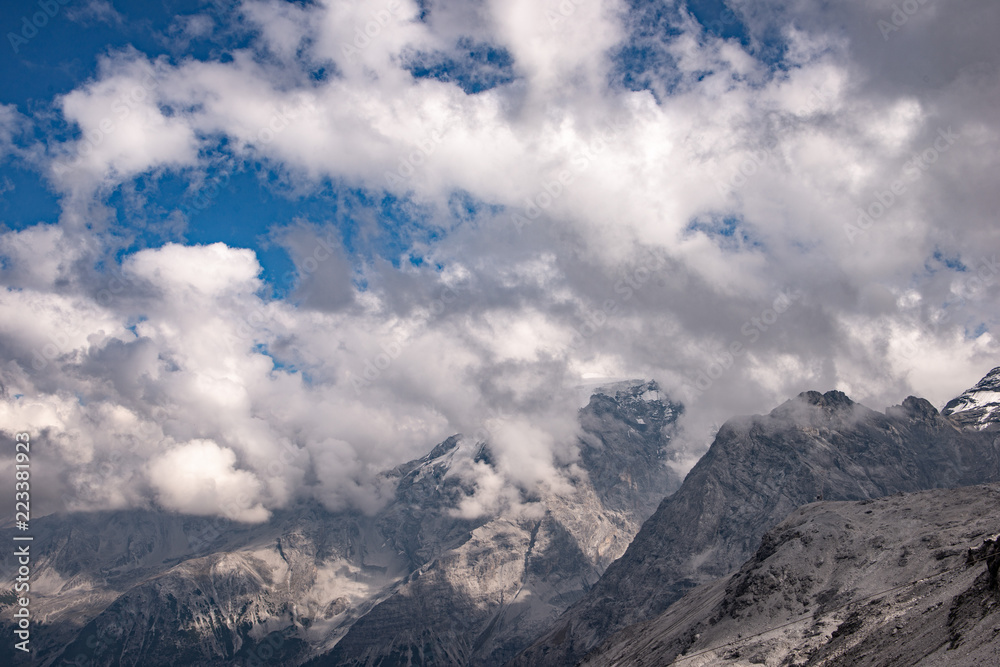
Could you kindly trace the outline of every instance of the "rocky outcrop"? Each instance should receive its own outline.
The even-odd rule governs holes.
[[[977,563],[985,563],[988,575],[988,583],[990,588],[995,590],[1000,587],[998,580],[1000,576],[1000,534],[992,538],[984,540],[983,544],[977,548],[970,548],[968,553],[967,560],[967,565],[973,565]]]
[[[985,537],[998,529],[994,513],[1000,501],[1000,485],[990,485],[896,495],[874,501],[814,503],[798,510],[764,536],[756,553],[733,575],[695,589],[656,618],[618,632],[583,661],[587,667],[610,667],[614,665],[815,665],[853,667],[860,665],[943,665],[967,667],[997,663],[1000,652],[1000,598],[990,584],[989,559],[996,541]]]
[[[855,403],[839,391],[807,392],[763,415],[731,419],[722,427],[708,452],[692,470],[679,491],[666,499],[644,525],[622,558],[611,565],[591,591],[571,608],[511,664],[522,665],[574,665],[616,630],[657,616],[695,587],[731,573],[753,553],[765,532],[798,507],[816,500],[860,500],[925,489],[960,486],[1000,480],[1000,443],[989,432],[961,429],[952,419],[941,416],[926,400],[911,397],[882,414]]]

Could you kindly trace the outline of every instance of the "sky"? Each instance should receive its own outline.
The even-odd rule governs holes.
[[[299,500],[315,499],[333,510],[375,511],[389,494],[380,472],[423,454],[453,433],[490,442],[496,466],[466,465],[473,512],[487,513],[564,482],[578,454],[576,413],[586,386],[647,377],[684,405],[670,464],[683,474],[705,452],[720,424],[733,415],[766,412],[800,391],[837,389],[878,410],[916,394],[941,407],[1000,363],[997,344],[1000,138],[1000,5],[992,0],[663,0],[390,0],[242,1],[11,0],[3,5],[0,65],[0,431],[32,433],[35,512],[146,507],[257,522]]]

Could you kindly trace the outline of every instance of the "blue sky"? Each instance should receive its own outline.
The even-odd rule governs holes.
[[[295,267],[286,250],[273,242],[274,230],[301,218],[338,226],[347,252],[363,261],[378,255],[397,265],[401,261],[422,261],[407,252],[413,242],[430,243],[444,232],[426,209],[408,202],[405,194],[358,187],[328,179],[307,191],[295,191],[278,165],[229,159],[206,170],[204,186],[193,184],[189,174],[157,171],[118,186],[103,199],[113,210],[109,221],[123,244],[118,254],[172,242],[207,244],[217,242],[254,249],[263,268],[261,276],[275,297],[287,296],[296,282]],[[57,98],[97,76],[99,58],[113,52],[138,51],[151,59],[161,57],[173,64],[185,59],[226,62],[229,52],[251,44],[254,29],[240,20],[236,3],[174,2],[67,3],[27,42],[8,37],[11,48],[3,52],[4,93],[0,101],[24,111],[37,110],[37,126],[18,139],[22,149],[37,141],[79,137],[79,128],[52,113]],[[453,52],[416,52],[408,56],[406,66],[415,78],[431,78],[455,83],[471,95],[513,80],[511,54],[488,43],[459,38]],[[43,222],[55,222],[59,216],[59,196],[38,167],[25,160],[8,159],[1,166],[3,225],[18,230]],[[207,15],[218,26],[211,37],[177,37],[185,18]],[[379,220],[378,230],[361,230],[357,212],[369,212]],[[40,10],[36,3],[23,2],[11,14],[30,17]],[[466,202],[455,216],[468,218],[478,205]],[[229,157],[223,144],[206,150],[217,159]],[[181,210],[185,224],[178,225],[168,218]],[[314,76],[323,77],[324,67],[317,67]],[[22,27],[13,34],[32,34]],[[452,214],[450,207],[438,214]]]
[[[560,483],[560,466],[574,457],[577,387],[617,378],[650,378],[686,405],[674,467],[684,472],[704,450],[722,419],[767,410],[798,391],[839,389],[877,408],[918,393],[941,405],[997,364],[998,194],[992,180],[1000,159],[995,2],[928,3],[895,18],[891,0],[826,2],[469,0],[365,0],[198,2],[71,0],[46,16],[37,1],[8,3],[0,68],[0,277],[2,292],[0,426],[17,423],[52,434],[52,474],[69,495],[41,502],[85,507],[162,506],[207,514],[218,512],[226,494],[207,494],[179,507],[187,483],[155,474],[186,450],[208,453],[205,475],[254,490],[245,516],[255,520],[305,494],[334,507],[372,508],[378,502],[377,473],[457,433],[489,432],[506,485],[523,490]],[[745,326],[788,292],[797,299],[736,361],[725,355]],[[131,461],[116,489],[98,489],[98,462],[113,456]],[[467,472],[484,508],[503,501],[472,467]],[[268,470],[275,448],[289,446],[297,456],[279,471]],[[707,374],[718,379],[706,390],[693,383]]]
[[[288,274],[295,269],[285,250],[267,241],[271,229],[303,216],[316,220],[335,220],[342,229],[349,252],[382,254],[395,263],[406,250],[410,236],[404,231],[421,225],[420,215],[403,214],[390,193],[359,191],[338,183],[326,181],[322,193],[292,193],[278,184],[280,177],[270,165],[241,163],[210,174],[207,180],[227,183],[217,194],[206,196],[203,189],[192,192],[184,173],[154,173],[136,180],[135,186],[145,200],[141,211],[129,210],[120,187],[108,196],[105,202],[115,209],[114,223],[135,241],[124,250],[158,246],[166,242],[212,243],[219,242],[256,249],[264,270],[262,275],[278,296],[288,291]],[[42,11],[37,2],[19,2],[10,9],[7,29],[9,48],[3,50],[4,89],[0,101],[24,111],[37,111],[38,124],[20,139],[22,148],[41,138],[64,139],[78,136],[79,128],[51,113],[55,99],[97,76],[98,58],[114,51],[137,50],[150,59],[163,57],[172,63],[191,58],[207,61],[225,61],[229,52],[251,44],[255,29],[239,19],[235,2],[122,2],[112,3],[71,2],[51,6],[59,8],[35,34],[22,23]],[[662,77],[662,60],[656,53],[665,38],[680,33],[669,22],[686,9],[711,34],[747,43],[745,29],[738,16],[718,0],[701,0],[664,11],[657,3],[634,3],[632,10],[637,19],[636,36],[614,56],[622,85],[639,89],[650,84],[650,77]],[[510,53],[500,46],[462,36],[451,51],[410,52],[405,63],[414,78],[433,78],[458,85],[465,93],[476,94],[511,82],[516,78]],[[36,167],[23,160],[9,159],[0,167],[3,224],[17,230],[58,219],[59,197]],[[355,232],[351,210],[359,206],[378,211],[385,228],[371,247],[351,247]],[[177,38],[185,17],[207,16],[219,26],[212,36]],[[186,226],[165,224],[164,218],[177,209],[185,211]],[[417,235],[423,242],[436,236],[432,229]],[[651,25],[644,25],[651,13],[657,16]]]

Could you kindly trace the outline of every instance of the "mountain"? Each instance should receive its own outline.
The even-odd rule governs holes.
[[[283,660],[304,659],[311,645],[337,633],[337,628],[369,608],[382,590],[407,573],[407,561],[380,536],[374,518],[350,513],[333,514],[312,503],[275,513],[268,523],[257,525],[147,511],[123,511],[49,516],[34,521],[32,596],[34,664],[151,665],[182,664],[222,665],[279,649]]]
[[[579,416],[584,435],[581,441],[580,464],[587,474],[570,492],[541,498],[545,511],[537,516],[499,516],[474,529],[466,541],[415,570],[363,618],[357,621],[330,652],[309,665],[501,665],[530,643],[540,625],[546,625],[597,581],[606,566],[622,554],[644,519],[651,515],[662,496],[677,489],[681,479],[667,467],[663,429],[675,421],[681,406],[662,401],[656,383],[616,383],[596,393]]]
[[[670,429],[683,408],[661,396],[655,383],[631,382],[600,390],[580,412],[579,459],[565,471],[572,484],[566,489],[525,498],[523,506],[492,515],[464,518],[455,509],[473,490],[459,472],[471,465],[493,467],[491,445],[452,436],[425,455],[383,473],[383,481],[394,489],[391,502],[374,515],[329,511],[310,501],[278,512],[265,524],[249,525],[218,519],[140,510],[47,516],[34,522],[32,599],[34,664],[157,665],[301,664],[315,658],[318,664],[414,664],[432,662],[455,664],[500,664],[525,647],[534,635],[595,583],[608,564],[618,558],[662,497],[680,487],[680,476],[671,467]],[[12,640],[10,623],[4,623],[3,639]],[[8,619],[12,609],[0,608],[0,617]],[[0,532],[0,539],[11,539],[10,529]]]
[[[629,625],[654,618],[695,587],[731,573],[752,555],[764,534],[796,508],[816,500],[861,500],[926,489],[958,487],[1000,480],[1000,438],[939,413],[927,400],[911,397],[882,414],[854,402],[838,390],[825,393],[806,392],[763,415],[733,418],[724,424],[707,453],[690,472],[680,489],[663,501],[620,559],[610,565],[596,585],[511,663],[515,665],[574,665],[613,633]]]
[[[894,495],[873,501],[816,503],[802,507],[765,535],[755,553],[736,574],[694,589],[657,617],[618,632],[582,662],[587,667],[610,667],[614,665],[724,665],[769,664],[853,667],[864,665],[944,665],[966,667],[1000,663],[1000,605],[997,601],[997,569],[1000,565],[1000,545],[997,538],[996,508],[1000,505],[1000,484]]]
[[[992,370],[976,385],[948,403],[942,410],[942,414],[949,416],[955,421],[967,427],[972,427],[980,429],[995,428],[1000,424],[1000,366]]]

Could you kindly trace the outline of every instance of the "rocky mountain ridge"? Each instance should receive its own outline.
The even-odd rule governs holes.
[[[675,490],[681,481],[666,465],[662,429],[675,421],[682,408],[662,399],[655,383],[631,382],[597,389],[579,418],[582,429],[580,464],[587,472],[587,483],[577,485],[569,495],[545,498],[545,512],[539,516],[500,517],[475,529],[466,542],[414,572],[393,589],[392,594],[351,627],[330,653],[314,659],[309,665],[446,664],[453,665],[500,665],[512,657],[530,641],[538,627],[551,621],[596,582],[606,566],[623,553],[642,521],[654,511],[664,489]]]
[[[571,490],[528,498],[516,511],[471,517],[455,510],[474,490],[457,471],[467,464],[493,466],[491,445],[452,436],[425,455],[387,471],[383,479],[395,489],[391,503],[371,517],[355,512],[332,513],[312,502],[280,511],[266,524],[250,525],[154,512],[120,512],[50,517],[36,522],[36,665],[71,663],[134,665],[192,664],[427,665],[576,664],[618,631],[656,618],[685,595],[731,574],[757,552],[762,536],[797,508],[816,500],[865,500],[906,492],[1000,481],[1000,439],[981,413],[964,420],[962,409],[941,415],[927,400],[911,397],[882,413],[859,405],[840,392],[806,392],[763,415],[732,418],[720,430],[711,448],[682,483],[671,467],[670,429],[683,409],[662,395],[655,383],[625,382],[597,389],[580,415],[577,468]],[[973,388],[977,401],[990,391],[989,377]]]
[[[853,667],[863,665],[944,665],[966,667],[1000,663],[1000,598],[996,577],[1000,559],[996,536],[1000,529],[996,509],[1000,502],[1000,484],[899,494],[871,501],[814,503],[800,508],[764,536],[755,554],[733,575],[694,589],[656,618],[630,627],[612,636],[581,663],[587,667],[610,667],[614,665],[822,665],[832,667]]]
[[[977,384],[945,405],[942,414],[951,418],[964,426],[980,429],[995,428],[1000,427],[1000,366],[992,370]]]
[[[635,382],[596,394],[580,413],[579,474],[571,492],[532,499],[529,512],[465,518],[454,509],[473,490],[457,471],[465,461],[492,466],[489,445],[452,436],[423,457],[385,472],[384,479],[395,487],[392,503],[371,517],[355,512],[332,513],[313,502],[278,511],[268,523],[256,525],[148,511],[128,511],[46,517],[36,521],[32,608],[36,619],[33,664],[158,665],[300,664],[332,651],[323,664],[367,664],[391,658],[406,664],[432,661],[498,665],[526,645],[538,624],[548,623],[597,580],[604,568],[619,556],[662,497],[680,486],[680,478],[666,463],[670,456],[670,428],[683,408],[660,396],[655,383]],[[399,627],[389,642],[384,630]]]
[[[806,392],[763,415],[733,418],[725,423],[707,453],[690,472],[680,489],[661,503],[622,556],[607,569],[595,586],[510,664],[515,665],[574,665],[611,635],[627,626],[656,617],[694,588],[733,572],[755,552],[764,534],[798,507],[817,500],[861,500],[934,488],[948,488],[1000,481],[1000,439],[988,429],[970,428],[952,417],[941,415],[927,400],[911,397],[881,414],[852,401],[839,390],[825,393]]]

